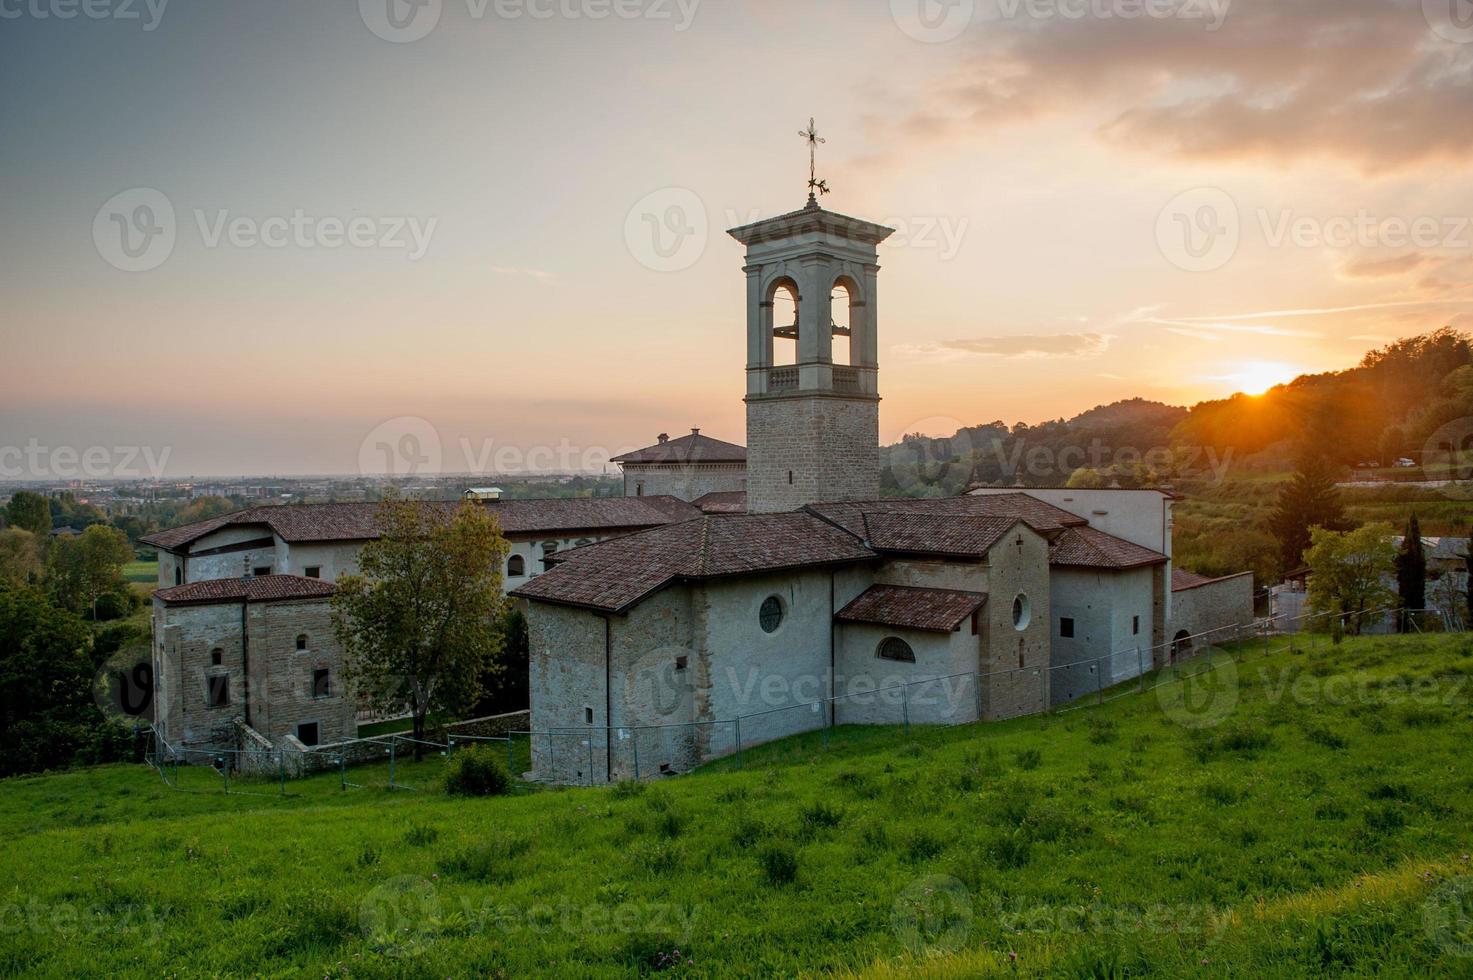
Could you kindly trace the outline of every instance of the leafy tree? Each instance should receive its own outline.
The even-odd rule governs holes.
[[[15,585],[31,584],[39,578],[42,568],[38,540],[33,532],[19,528],[8,528],[0,531],[0,581]]]
[[[1311,532],[1311,544],[1304,557],[1312,573],[1309,586],[1309,604],[1314,613],[1331,614],[1348,616],[1348,628],[1357,636],[1364,626],[1362,614],[1394,605],[1396,596],[1387,584],[1396,566],[1392,526],[1385,523],[1372,523],[1352,531],[1340,532],[1317,526]]]
[[[524,613],[516,606],[508,605],[503,615],[500,629],[504,642],[502,655],[492,674],[484,679],[482,697],[475,710],[477,715],[491,715],[523,710],[529,706],[529,662],[530,646],[527,622]]]
[[[67,766],[97,728],[104,723],[89,693],[93,667],[88,651],[89,631],[78,617],[53,605],[36,589],[0,586],[0,736],[7,750],[0,752],[0,776]]]
[[[496,520],[487,509],[469,502],[450,512],[445,506],[390,497],[379,506],[378,519],[381,537],[365,545],[359,557],[360,574],[339,579],[333,603],[333,623],[346,655],[345,673],[362,701],[385,710],[408,706],[412,714],[416,759],[422,756],[427,714],[454,715],[475,705],[485,678],[495,671],[502,645],[500,619],[504,604],[501,592],[501,573],[508,547]]]
[[[1408,617],[1424,609],[1426,604],[1426,561],[1417,517],[1414,512],[1410,517],[1402,545],[1396,556],[1395,564],[1402,617],[1402,630],[1406,629]]]
[[[106,525],[91,525],[77,537],[57,537],[47,550],[46,582],[51,593],[63,608],[79,614],[88,609],[94,610],[99,596],[125,590],[122,574],[123,568],[134,556],[124,532]]]
[[[1344,530],[1347,526],[1340,497],[1330,468],[1322,457],[1313,453],[1304,453],[1296,472],[1280,492],[1277,504],[1269,520],[1270,529],[1279,541],[1282,571],[1290,571],[1304,561],[1304,553],[1311,543],[1311,530],[1317,527],[1333,531]]]
[[[44,537],[52,528],[51,507],[45,497],[30,491],[18,491],[11,498],[6,510],[7,523],[12,527],[29,531],[33,534]]]

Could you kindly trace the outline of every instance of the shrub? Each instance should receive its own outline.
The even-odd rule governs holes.
[[[911,834],[906,843],[906,856],[912,862],[920,862],[937,856],[944,848],[944,843],[939,837],[924,830],[918,830]]]
[[[613,799],[627,799],[637,797],[644,792],[645,784],[634,780],[625,780],[616,784],[611,791]]]
[[[798,860],[796,852],[787,844],[769,843],[758,852],[758,861],[768,884],[775,887],[785,885],[795,880],[798,869]]]
[[[456,752],[451,760],[445,782],[445,790],[449,795],[476,797],[503,795],[508,791],[508,779],[505,771],[492,750],[478,745]]]
[[[996,839],[989,849],[989,856],[1000,866],[1006,868],[1020,868],[1026,866],[1031,858],[1031,843],[1020,834],[1007,834]]]
[[[439,832],[436,828],[425,825],[416,825],[406,832],[404,840],[407,845],[418,847],[427,846],[435,842],[439,836]]]
[[[800,827],[803,832],[812,832],[817,830],[836,827],[842,821],[842,811],[829,806],[825,801],[816,801],[802,809],[799,815]]]
[[[1036,748],[1031,748],[1014,753],[1014,762],[1020,770],[1029,771],[1036,769],[1041,764],[1042,758],[1041,751]]]
[[[1087,723],[1088,731],[1088,739],[1092,744],[1101,745],[1113,742],[1118,738],[1118,727],[1115,721],[1108,719],[1095,718],[1091,717]]]

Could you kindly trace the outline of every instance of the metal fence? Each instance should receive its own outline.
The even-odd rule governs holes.
[[[1312,651],[1331,634],[1359,632],[1365,625],[1396,617],[1399,610],[1388,608],[1352,614],[1305,614],[1281,629],[1270,620],[1228,626],[1151,646],[1131,645],[1095,658],[1057,665],[931,676],[908,682],[776,706],[722,720],[609,727],[588,726],[511,732],[501,736],[453,735],[440,742],[389,734],[301,750],[257,747],[227,751],[191,749],[169,744],[152,729],[147,759],[169,785],[185,790],[288,795],[293,778],[336,771],[339,789],[419,790],[442,775],[445,766],[457,751],[476,744],[503,753],[508,773],[566,785],[586,785],[675,774],[721,759],[739,768],[748,749],[791,736],[817,733],[818,739],[795,743],[788,752],[827,751],[838,727],[852,725],[893,725],[908,739],[913,726],[951,725],[1073,710],[1147,692],[1216,669],[1226,657],[1234,662],[1303,645]],[[1433,610],[1425,621],[1453,631]],[[1404,617],[1407,624],[1420,633],[1419,617]],[[183,771],[204,766],[204,778]],[[414,760],[416,745],[426,759]],[[1289,646],[1275,650],[1275,643],[1286,640]]]

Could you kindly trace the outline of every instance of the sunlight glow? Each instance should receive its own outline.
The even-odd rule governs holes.
[[[1290,381],[1303,372],[1288,364],[1273,362],[1251,362],[1242,364],[1238,371],[1221,376],[1220,380],[1228,381],[1236,385],[1239,390],[1248,395],[1261,395],[1273,387]]]

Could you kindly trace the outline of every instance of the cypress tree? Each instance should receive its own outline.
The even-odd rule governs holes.
[[[1289,483],[1281,489],[1276,506],[1269,523],[1270,529],[1279,542],[1282,571],[1287,572],[1303,564],[1304,552],[1310,544],[1310,529],[1317,526],[1332,530],[1347,530],[1349,526],[1345,519],[1343,508],[1331,469],[1322,457],[1313,453],[1305,453]]]
[[[1426,561],[1417,517],[1414,512],[1410,517],[1403,542],[1396,558],[1396,571],[1401,608],[1403,612],[1402,628],[1405,632],[1409,615],[1425,608]]]

